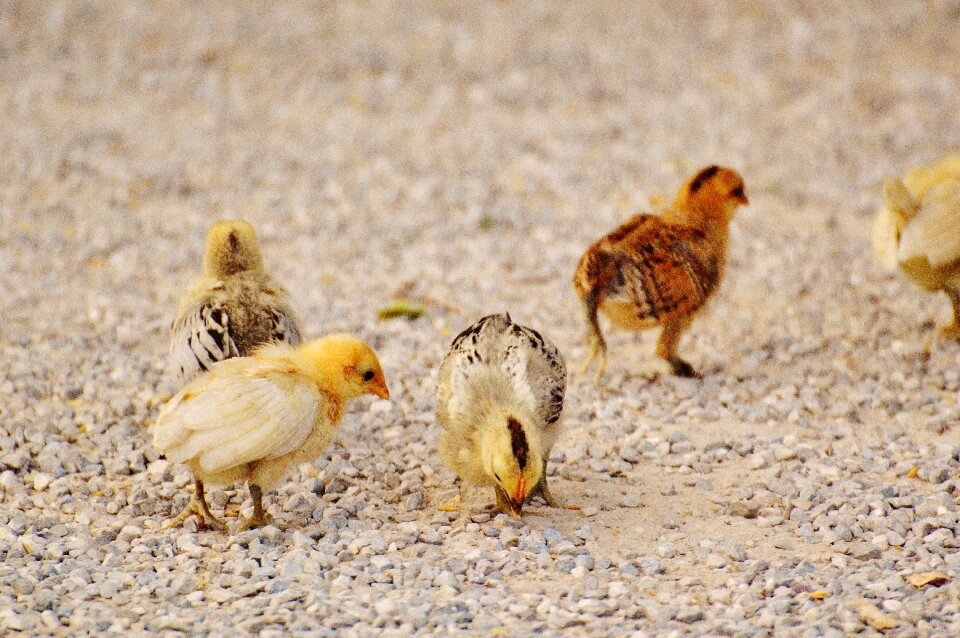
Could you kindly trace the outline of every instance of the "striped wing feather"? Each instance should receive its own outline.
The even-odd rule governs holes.
[[[719,280],[719,262],[708,246],[703,232],[694,228],[669,224],[652,215],[640,215],[632,219],[592,246],[581,262],[582,275],[578,277],[578,288],[590,287],[598,297],[601,308],[606,304],[630,304],[638,322],[658,323],[672,316],[689,314],[701,306],[713,292]]]
[[[437,397],[438,417],[442,424],[461,409],[457,402],[468,397],[467,387],[471,380],[486,373],[490,368],[499,368],[507,373],[516,397],[524,402],[548,424],[556,423],[562,410],[566,379],[566,369],[560,352],[536,331],[513,322],[507,313],[485,316],[460,333],[454,340],[441,365]]]

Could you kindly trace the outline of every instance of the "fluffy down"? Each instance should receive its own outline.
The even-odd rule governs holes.
[[[889,179],[884,182],[884,205],[878,212],[873,226],[872,245],[878,261],[889,270],[899,269],[921,288],[931,291],[943,290],[950,298],[955,318],[950,325],[941,328],[941,334],[953,337],[960,337],[960,220],[960,153],[949,157],[931,166],[912,170],[901,180]]]
[[[445,430],[440,443],[441,457],[460,478],[470,483],[493,486],[497,500],[496,510],[518,515],[524,503],[535,494],[541,494],[550,505],[554,504],[547,485],[546,461],[558,434],[566,381],[566,369],[559,350],[536,331],[513,322],[507,313],[484,317],[458,335],[441,363],[436,396],[438,422]]]
[[[243,220],[219,221],[211,227],[207,238],[202,275],[195,281],[181,300],[171,327],[169,354],[171,375],[179,388],[220,361],[238,356],[248,356],[259,346],[272,342],[283,342],[295,345],[301,342],[300,330],[285,290],[265,271],[258,238],[252,226]]]
[[[188,464],[199,483],[224,484],[239,481],[249,482],[254,499],[255,513],[250,525],[261,525],[265,519],[260,500],[261,492],[272,487],[297,465],[317,458],[329,444],[347,400],[365,394],[390,398],[378,358],[365,343],[348,335],[334,335],[294,347],[287,344],[271,344],[257,350],[253,356],[233,358],[213,365],[209,372],[190,383],[163,408],[153,428],[153,446],[170,460]],[[207,506],[203,503],[203,515],[210,516]]]

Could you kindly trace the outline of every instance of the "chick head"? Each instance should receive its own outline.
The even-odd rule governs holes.
[[[204,258],[204,273],[209,276],[221,278],[243,271],[252,270],[262,270],[264,266],[258,238],[254,229],[249,223],[239,220],[223,220],[215,223],[208,232]]]
[[[689,179],[680,190],[677,197],[676,207],[691,210],[695,210],[710,216],[723,215],[721,221],[729,223],[739,205],[748,205],[749,201],[745,193],[743,179],[734,169],[713,165],[700,170]]]
[[[303,344],[298,348],[315,367],[319,378],[331,385],[333,390],[345,398],[355,398],[369,393],[384,399],[389,399],[390,395],[380,363],[372,348],[360,339],[348,334],[335,334]]]
[[[484,471],[495,485],[499,486],[508,495],[514,516],[519,517],[526,498],[540,480],[542,469],[542,458],[538,443],[518,419],[511,415],[496,415],[496,422],[483,430],[480,443],[480,450]]]
[[[918,205],[905,185],[901,180],[894,178],[887,178],[883,184],[883,190],[886,207],[892,212],[895,224],[897,242],[907,223],[917,212]]]

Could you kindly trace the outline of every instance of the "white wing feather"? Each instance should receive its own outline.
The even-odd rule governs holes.
[[[216,376],[202,378],[179,393],[161,413],[154,427],[154,447],[173,462],[197,461],[204,472],[217,473],[255,460],[276,458],[294,451],[304,443],[312,431],[322,398],[313,385],[306,380],[280,385],[267,376]],[[194,394],[185,402],[184,397],[189,394]]]

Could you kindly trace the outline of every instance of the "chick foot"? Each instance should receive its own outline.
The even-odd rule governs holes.
[[[542,472],[538,482],[528,495],[525,502],[529,502],[533,497],[538,496],[542,498],[549,507],[560,507],[559,503],[553,498],[547,483],[547,460],[543,459]]]
[[[201,481],[195,480],[195,493],[186,507],[175,517],[163,525],[163,529],[169,529],[180,525],[189,517],[195,515],[198,520],[198,526],[201,528],[210,528],[222,531],[227,531],[228,527],[224,522],[213,515],[205,499],[204,492],[204,487]]]
[[[249,489],[254,506],[254,511],[251,517],[245,519],[238,531],[243,531],[268,525],[272,525],[281,529],[286,529],[286,526],[275,522],[274,517],[265,511],[262,504],[262,490],[257,484],[250,484]]]
[[[238,530],[240,532],[265,526],[270,525],[282,530],[288,529],[288,526],[277,522],[275,518],[270,514],[265,512],[260,512],[259,515],[255,512],[253,515],[247,518],[243,519],[243,523]]]
[[[561,508],[571,510],[579,510],[583,507],[579,505],[565,505],[558,502],[552,495],[549,489],[546,478],[546,470],[545,468],[540,480],[527,497],[526,502],[530,502],[533,497],[540,496],[549,507]]]
[[[682,359],[677,357],[666,359],[671,368],[672,374],[679,377],[688,378],[703,378],[689,363]]]
[[[495,515],[502,513],[506,514],[518,519],[521,517],[521,506],[517,506],[499,486],[495,486],[496,503],[488,506],[484,508],[485,511]]]
[[[604,372],[606,363],[606,345],[598,340],[594,339],[591,344],[591,351],[586,361],[577,372],[575,376],[578,378],[584,376],[596,360],[597,368],[593,378],[594,385],[600,386],[600,381]]]

